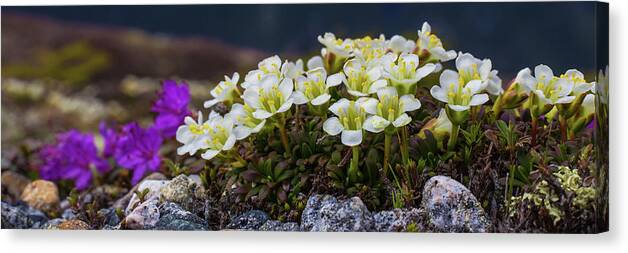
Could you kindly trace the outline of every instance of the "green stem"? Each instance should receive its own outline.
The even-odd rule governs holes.
[[[350,163],[350,167],[348,173],[349,179],[353,182],[357,182],[358,176],[359,153],[359,146],[356,146],[352,147],[352,159]]]
[[[406,127],[407,126],[405,126],[401,128],[400,144],[402,159],[404,165],[408,165],[409,161],[408,141],[409,137],[408,136],[408,131]]]
[[[455,147],[457,143],[457,139],[459,134],[460,126],[460,125],[453,124],[452,126],[452,130],[450,138],[448,142],[447,148],[451,151],[454,150]]]
[[[390,134],[385,134],[384,151],[384,162],[383,167],[384,175],[387,175],[388,168],[389,166],[390,152],[392,137]]]
[[[285,126],[286,122],[286,119],[284,114],[281,114],[279,123],[277,126],[279,130],[280,136],[281,141],[285,151],[285,154],[288,155],[290,154],[290,148],[288,138],[286,132]]]

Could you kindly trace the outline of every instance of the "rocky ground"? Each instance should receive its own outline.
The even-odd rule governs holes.
[[[31,182],[17,174],[3,171],[3,186],[7,195],[15,199],[14,203],[2,201],[2,229],[100,229],[109,230],[132,229],[155,230],[218,230],[344,232],[492,232],[491,222],[473,194],[465,187],[457,181],[445,176],[434,176],[426,183],[422,194],[423,200],[420,206],[407,209],[396,209],[377,212],[370,211],[360,198],[338,199],[329,195],[313,195],[309,197],[298,222],[284,222],[272,219],[266,212],[259,210],[251,210],[231,215],[229,223],[222,226],[213,226],[217,203],[205,200],[206,191],[197,175],[180,175],[170,180],[158,173],[150,175],[129,192],[112,203],[111,207],[98,210],[77,211],[71,196],[61,201],[55,183],[39,180]],[[87,203],[99,193],[93,192],[80,197],[80,201]]]

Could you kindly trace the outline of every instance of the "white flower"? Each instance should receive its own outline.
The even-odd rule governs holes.
[[[356,59],[348,60],[343,68],[344,74],[342,74],[343,82],[346,85],[348,93],[353,96],[360,97],[368,96],[377,92],[378,89],[387,86],[387,81],[383,78],[381,68],[377,67],[368,68],[362,60]]]
[[[378,133],[384,130],[391,124],[396,128],[404,126],[411,122],[411,119],[406,112],[417,110],[421,107],[420,101],[410,94],[399,97],[397,90],[393,87],[385,87],[378,90],[377,93],[378,99],[372,98],[364,98],[362,105],[367,113],[372,114],[365,120],[363,128],[366,130],[374,133]]]
[[[207,150],[200,156],[204,159],[209,160],[216,156],[222,151],[226,151],[232,149],[236,141],[236,137],[233,131],[234,126],[234,122],[232,118],[228,116],[222,117],[216,113],[212,112],[207,122],[208,126],[207,133],[207,137],[205,140]]]
[[[572,85],[573,85],[572,95],[573,95],[577,96],[587,92],[591,91],[594,85],[593,83],[587,83],[584,78],[584,74],[579,71],[575,69],[570,69],[560,76],[561,79],[565,79],[566,80]]]
[[[389,79],[392,86],[396,87],[400,94],[414,94],[416,91],[416,84],[423,78],[435,70],[435,65],[430,63],[426,64],[422,67],[419,68],[419,57],[414,54],[403,54],[398,57],[389,54],[384,60],[383,66],[384,68],[384,77]]]
[[[329,110],[333,112],[338,117],[331,117],[324,122],[323,129],[330,135],[336,135],[341,134],[341,141],[344,145],[351,146],[358,146],[362,141],[363,136],[362,129],[366,115],[366,113],[360,102],[352,101],[343,98],[330,106]]]
[[[220,82],[215,88],[210,91],[210,94],[215,98],[205,102],[204,105],[205,108],[209,108],[216,104],[220,102],[228,101],[232,101],[234,98],[234,92],[237,88],[237,84],[239,80],[239,75],[236,71],[231,78],[225,75],[225,80]]]
[[[388,50],[387,45],[390,42],[385,39],[384,35],[380,35],[380,37],[374,39],[368,36],[355,40],[354,41],[354,48],[353,53],[356,58],[361,60],[366,63],[367,67],[373,67],[381,65],[382,59],[386,54],[387,50]]]
[[[341,40],[343,39],[337,39],[333,33],[326,33],[322,36],[318,35],[318,41],[326,47],[322,50],[322,55],[326,55],[328,52],[333,53],[336,57],[343,58],[347,58],[350,56],[353,49],[353,42],[349,39]]]
[[[257,119],[253,115],[254,109],[248,105],[244,105],[237,103],[232,105],[231,111],[227,115],[235,121],[236,126],[234,129],[234,133],[238,141],[246,138],[251,134],[258,133],[265,126],[266,120]]]
[[[281,80],[275,75],[266,75],[259,84],[246,89],[242,97],[246,104],[255,109],[253,116],[258,119],[267,119],[278,113],[281,113],[289,110],[293,103],[291,96],[293,92],[293,83],[291,79],[285,78]]]
[[[394,35],[388,43],[388,49],[389,47],[393,53],[397,54],[406,53],[412,53],[416,47],[416,43],[414,41],[410,40],[407,39],[402,36],[398,35]]]
[[[571,103],[575,98],[575,96],[570,96],[574,86],[573,83],[563,78],[558,78],[553,75],[553,71],[547,66],[542,64],[535,67],[534,72],[534,77],[531,75],[529,70],[524,70],[519,77],[522,85],[530,92],[534,93],[542,104],[538,106],[541,106],[545,104],[550,105]]]
[[[295,62],[286,61],[282,66],[281,69],[281,73],[283,77],[293,79],[293,80],[303,75],[304,73],[304,67],[303,62],[300,58]]]
[[[265,59],[258,63],[258,69],[248,72],[243,83],[241,85],[245,90],[252,86],[260,84],[263,78],[268,75],[274,75],[278,77],[276,78],[281,78],[282,72],[282,62],[278,55],[274,55],[276,56],[269,57]]]
[[[307,77],[301,76],[296,79],[296,90],[292,95],[295,104],[301,104],[310,103],[315,106],[325,104],[332,97],[329,93],[329,88],[339,85],[342,81],[342,74],[338,73],[327,77],[326,71],[322,68],[317,68],[307,72]]]
[[[477,94],[482,91],[483,86],[481,80],[472,80],[466,83],[460,77],[457,72],[450,70],[446,70],[441,73],[440,80],[440,86],[433,86],[430,91],[431,95],[438,100],[447,104],[449,108],[455,111],[466,111],[472,106],[482,105],[488,101],[488,94]]]
[[[466,83],[472,80],[481,80],[484,88],[490,95],[498,95],[503,93],[502,80],[497,76],[498,72],[497,70],[492,70],[492,64],[490,59],[481,60],[468,53],[463,53],[461,51],[456,59],[456,67],[460,76],[464,81]]]
[[[599,102],[603,104],[608,104],[608,93],[609,75],[608,77],[609,71],[609,66],[607,65],[605,69],[605,70],[600,69],[598,73],[597,80],[597,81],[592,89],[592,92],[596,94],[599,98]]]
[[[196,121],[190,116],[185,117],[184,121],[184,125],[179,126],[176,132],[176,140],[183,145],[177,149],[177,154],[182,155],[186,154],[193,155],[199,150],[208,148],[206,141],[208,137],[209,121],[204,122],[202,112],[199,111],[197,121]],[[214,117],[219,115],[213,111],[210,113],[210,118]]]
[[[445,62],[456,58],[456,52],[453,50],[446,51],[443,47],[441,40],[434,34],[431,33],[431,27],[428,22],[424,22],[421,30],[418,30],[418,40],[417,45],[418,51],[418,55],[422,56],[425,55],[429,55],[427,62],[436,61]]]

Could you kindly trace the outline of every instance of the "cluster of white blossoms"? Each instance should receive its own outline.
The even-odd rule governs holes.
[[[534,101],[527,104],[535,114],[546,114],[550,105],[578,102],[574,107],[591,104],[591,98],[586,97],[593,89],[591,83],[585,82],[582,73],[575,70],[568,71],[559,77],[555,77],[549,67],[542,65],[537,66],[533,77],[529,69],[522,70],[508,90],[504,91],[501,80],[490,59],[479,59],[470,54],[445,49],[442,42],[433,32],[427,21],[417,32],[417,38],[413,40],[397,35],[388,39],[383,35],[353,39],[342,39],[329,32],[317,37],[322,46],[321,55],[310,58],[305,65],[302,59],[292,62],[273,56],[262,60],[256,69],[248,72],[239,85],[240,75],[236,73],[222,81],[210,92],[213,98],[204,103],[205,108],[211,108],[220,102],[232,108],[224,117],[212,111],[208,120],[204,122],[200,113],[197,121],[188,117],[177,132],[177,140],[183,144],[178,153],[194,155],[199,150],[203,151],[203,158],[210,159],[222,152],[233,148],[236,140],[242,140],[265,129],[278,129],[285,149],[289,152],[289,142],[285,134],[286,119],[302,105],[307,105],[307,112],[324,118],[323,130],[330,135],[341,135],[341,143],[354,147],[362,143],[364,130],[374,133],[385,131],[390,136],[400,129],[403,137],[407,139],[405,126],[413,120],[408,113],[422,107],[417,95],[417,87],[431,87],[430,94],[445,105],[438,117],[438,122],[447,122],[442,129],[457,131],[458,126],[464,123],[473,111],[469,109],[480,106],[493,99],[497,109],[509,109],[527,99]],[[439,84],[422,82],[426,76],[440,73]],[[444,69],[441,63],[455,59],[455,69]],[[562,108],[571,113],[573,108]]]

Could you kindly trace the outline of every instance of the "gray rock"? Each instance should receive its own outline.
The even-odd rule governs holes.
[[[232,219],[230,223],[226,227],[227,229],[246,230],[257,230],[268,221],[269,217],[265,212],[258,210],[253,210],[244,213]]]
[[[41,227],[43,229],[51,230],[58,229],[58,225],[66,221],[65,219],[59,218],[55,218],[57,219],[52,219],[43,224]]]
[[[161,197],[162,201],[167,202],[173,202],[177,204],[186,210],[193,211],[195,206],[195,191],[197,187],[197,183],[185,175],[179,175],[170,181],[170,182],[160,189]]]
[[[115,226],[120,224],[121,220],[116,213],[116,210],[113,208],[104,208],[106,209],[102,209],[97,212],[97,215],[103,219],[103,226],[108,226],[115,227]]]
[[[160,216],[159,207],[158,208],[159,202],[158,198],[153,198],[153,199],[143,202],[127,215],[125,219],[126,227],[132,229],[153,229],[159,220]]]
[[[41,211],[25,205],[19,205],[13,206],[5,202],[1,202],[1,229],[28,229],[32,228],[37,229],[41,228],[48,220],[47,216]]]
[[[170,181],[164,180],[145,180],[138,184],[136,191],[141,192],[148,188],[149,191],[144,198],[145,201],[156,199],[158,200],[160,195],[160,190]],[[128,215],[133,211],[140,201],[139,197],[133,192],[125,209],[125,214]],[[118,207],[114,205],[114,208]]]
[[[167,179],[163,174],[156,172],[153,173],[146,177],[136,185],[122,197],[114,202],[113,207],[114,208],[118,208],[126,210],[129,204],[129,203],[133,196],[135,191],[146,181],[151,181],[149,180],[158,181],[166,181]],[[125,214],[127,214],[126,211]],[[158,190],[157,193],[159,192]]]
[[[162,205],[159,210],[160,213],[160,217],[154,229],[159,230],[208,230],[208,223],[203,219],[183,209],[175,203],[168,202]]]
[[[75,219],[76,217],[75,211],[70,208],[66,209],[65,209],[60,217],[66,220],[68,220]]]
[[[383,211],[376,213],[373,217],[375,230],[379,232],[417,232],[424,231],[424,221],[424,216],[422,210],[414,208],[408,210],[406,209],[395,209],[388,211]]]
[[[300,228],[298,224],[294,222],[291,222],[283,223],[279,221],[274,220],[270,220],[265,223],[259,228],[259,231],[273,231],[292,232],[296,232],[300,231]]]
[[[490,232],[491,224],[480,204],[472,193],[466,187],[455,180],[445,176],[436,176],[429,179],[424,187],[422,195],[422,207],[425,211],[427,216],[428,227],[436,232]]]
[[[337,201],[337,199],[329,195],[313,195],[308,199],[307,204],[302,214],[301,230],[305,231],[320,232],[345,232],[368,231],[373,230],[373,217],[365,205],[359,198],[355,197],[342,201]]]

